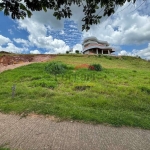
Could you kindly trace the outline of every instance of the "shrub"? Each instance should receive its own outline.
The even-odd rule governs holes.
[[[78,54],[79,54],[79,50],[75,50],[75,53]]]
[[[45,70],[47,73],[54,74],[55,75],[64,73],[67,69],[67,66],[64,64],[60,62],[53,62],[49,63],[45,68]]]
[[[69,51],[66,51],[66,54],[69,54]]]
[[[90,65],[88,69],[90,70],[101,71],[102,71],[102,66],[99,64],[94,64]]]

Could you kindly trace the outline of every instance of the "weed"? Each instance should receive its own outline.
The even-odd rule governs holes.
[[[146,92],[146,93],[150,94],[150,89],[147,87],[142,87],[140,88],[142,92]]]
[[[90,88],[92,86],[75,86],[75,90],[79,91],[83,91]]]
[[[89,66],[89,70],[102,71],[102,66],[99,64],[93,64]]]
[[[67,67],[66,65],[60,62],[52,62],[48,64],[47,64],[45,68],[45,70],[47,73],[54,74],[55,75],[64,73],[66,71]]]

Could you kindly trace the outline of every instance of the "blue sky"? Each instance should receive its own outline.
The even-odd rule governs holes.
[[[43,12],[34,12],[32,17],[29,19],[27,18],[23,20],[12,20],[10,17],[4,16],[3,12],[0,12],[1,25],[0,26],[0,51],[6,51],[18,53],[43,53],[47,54],[54,53],[64,53],[68,50],[73,49],[74,52],[77,48],[82,51],[82,43],[83,39],[90,36],[96,36],[99,40],[108,41],[115,50],[115,55],[126,55],[135,56],[137,55],[143,58],[150,59],[150,2],[148,1],[137,0],[136,4],[129,3],[125,3],[125,5],[117,9],[115,14],[108,18],[108,17],[102,19],[100,24],[96,25],[92,25],[90,30],[88,32],[80,30],[82,25],[81,19],[83,16],[82,9],[75,6],[71,7],[73,14],[70,20],[63,19],[60,21],[53,17],[53,11],[49,10],[47,13]]]

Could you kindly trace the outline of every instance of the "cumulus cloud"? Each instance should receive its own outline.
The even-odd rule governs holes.
[[[118,54],[119,55],[133,56],[139,56],[146,59],[150,60],[150,43],[149,43],[147,48],[139,50],[137,50],[135,49],[130,52],[129,52],[125,50],[120,51]]]
[[[0,46],[7,44],[9,42],[10,42],[12,41],[8,38],[1,35],[0,36]]]
[[[22,29],[26,29],[29,33],[29,34],[28,38],[31,43],[38,48],[43,48],[46,52],[47,53],[65,53],[68,49],[69,51],[69,46],[62,40],[57,39],[53,39],[53,37],[51,35],[47,36],[48,30],[52,28],[47,28],[43,22],[38,22],[34,21],[31,19],[32,20],[26,19],[24,20],[19,21],[19,28]]]
[[[119,55],[123,55],[128,56],[129,55],[130,57],[131,53],[129,53],[125,50],[121,50],[118,54]]]
[[[28,47],[32,44],[27,40],[26,40],[19,38],[15,38],[13,39],[16,43],[21,44],[26,47]]]
[[[73,48],[73,52],[76,52],[74,51],[79,50],[81,53],[82,49],[82,45],[80,44],[76,44]]]
[[[27,52],[28,48],[24,48],[15,46],[12,41],[8,38],[1,35],[0,36],[0,51],[3,51],[15,53],[20,53]]]
[[[4,47],[0,46],[0,50],[3,51],[15,53],[23,53],[28,51],[28,49],[27,48],[23,48],[17,47],[12,43],[6,43],[8,44]]]
[[[139,50],[133,50],[133,54],[134,52],[136,56],[137,55],[143,58],[145,58],[150,60],[150,43],[149,43],[147,48]]]
[[[31,53],[29,54],[40,54],[40,51],[38,50],[34,50],[29,52]]]

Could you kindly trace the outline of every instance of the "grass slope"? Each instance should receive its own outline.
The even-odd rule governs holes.
[[[32,113],[54,115],[63,119],[69,119],[80,120],[86,122],[100,123],[111,124],[115,126],[120,126],[124,125],[127,126],[140,127],[146,129],[150,129],[150,62],[148,62],[139,58],[127,57],[117,58],[119,57],[101,56],[100,57],[94,56],[72,55],[59,55],[52,61],[61,61],[72,67],[63,75],[58,75],[56,79],[54,75],[46,73],[44,69],[47,63],[37,63],[11,70],[6,71],[0,74],[0,112],[10,113],[12,112],[20,114],[24,113],[25,114]],[[91,71],[84,69],[77,69],[79,70],[72,69],[77,65],[86,64],[90,64],[92,63],[100,63],[104,68],[102,72]],[[15,97],[12,98],[12,85],[16,85]]]

